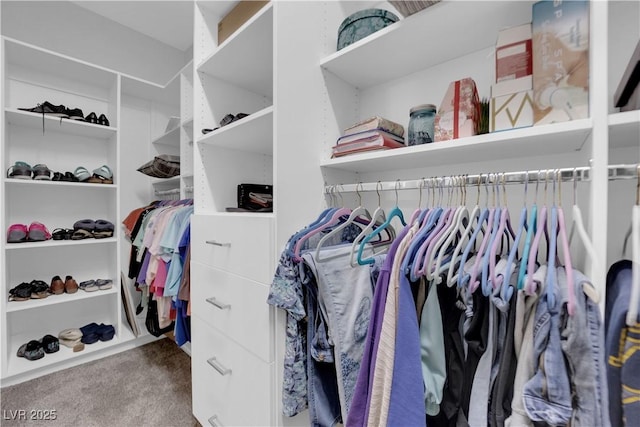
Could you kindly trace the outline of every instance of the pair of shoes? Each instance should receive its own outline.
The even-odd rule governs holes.
[[[59,339],[47,333],[41,340],[32,340],[20,346],[17,352],[17,357],[23,357],[31,361],[40,359],[44,357],[45,353],[50,354],[59,351]]]
[[[98,124],[106,126],[110,126],[109,120],[107,118],[104,114],[102,114],[98,117],[95,112],[91,112],[85,119],[85,121],[90,122],[88,123]]]
[[[73,352],[83,351],[85,345],[81,341],[83,335],[79,328],[70,328],[70,329],[66,329],[60,332],[58,336],[60,343],[68,347],[73,349]]]
[[[114,231],[114,226],[112,222],[100,219],[96,220],[86,219],[76,221],[73,227],[74,231],[71,237],[72,240],[80,240],[88,238],[96,238],[96,239],[113,237]]]
[[[98,341],[109,341],[114,337],[115,333],[115,328],[111,325],[91,323],[80,328],[82,335],[81,341],[86,344],[92,344]]]
[[[55,240],[70,240],[73,232],[75,230],[69,229],[61,228],[57,228],[53,230],[52,235],[52,239]]]
[[[239,120],[243,118],[248,116],[250,114],[242,113],[238,113],[234,116],[233,114],[228,114],[225,116],[223,118],[220,122],[220,126],[218,127],[212,128],[214,129],[206,128],[202,129],[201,132],[204,134],[214,131],[231,123]]]
[[[29,180],[29,179],[38,180],[51,180],[51,170],[44,164],[38,164],[32,167],[25,162],[17,161],[7,171],[6,178]]]
[[[60,276],[57,275],[52,278],[49,290],[52,294],[59,295],[63,293],[72,294],[78,292],[79,286],[76,281],[71,275],[67,275],[64,282],[62,280]]]
[[[26,242],[43,241],[51,239],[51,235],[47,228],[42,223],[36,222],[32,222],[28,227],[24,224],[14,224],[9,227],[7,231],[7,243],[17,243]]]
[[[34,280],[28,283],[24,282],[18,285],[9,291],[9,301],[25,301],[31,299],[41,299],[46,298],[49,294],[49,286],[43,280]]]
[[[76,182],[79,182],[78,178],[74,175],[74,173],[68,171],[64,173],[58,172],[54,172],[53,174],[52,181]]]
[[[17,352],[17,356],[25,358],[32,361],[40,359],[44,357],[45,353],[50,354],[59,351],[59,339],[47,333],[41,340],[32,340],[20,346]]]
[[[78,167],[74,172],[74,176],[76,177],[79,182],[91,183],[108,184],[113,184],[113,174],[110,168],[106,165],[102,165],[102,166],[92,171],[92,174],[83,166]]]
[[[17,108],[19,110],[41,114],[45,114],[54,116],[64,118],[81,121],[85,121],[85,119],[82,110],[79,108],[68,108],[61,104],[57,106],[47,101],[46,101],[41,104],[39,104],[35,107],[29,108]]]
[[[112,288],[113,282],[111,279],[99,279],[95,280],[91,279],[91,280],[84,281],[79,284],[79,288],[87,292],[93,292],[99,290],[107,290]]]

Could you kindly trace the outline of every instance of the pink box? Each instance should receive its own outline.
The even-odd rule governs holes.
[[[469,77],[450,83],[450,84],[441,104],[435,119],[435,141],[442,141],[466,137],[476,135],[476,129],[480,113],[480,105],[476,85],[473,79]]]

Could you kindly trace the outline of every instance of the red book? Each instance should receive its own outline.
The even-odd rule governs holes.
[[[392,149],[406,147],[406,145],[388,137],[381,133],[377,133],[379,134],[345,143],[339,143],[332,148],[332,157],[338,157],[350,154],[366,151]]]

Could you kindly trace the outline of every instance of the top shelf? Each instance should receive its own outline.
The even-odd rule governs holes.
[[[486,48],[495,46],[498,30],[531,21],[531,1],[522,1],[506,3],[502,1],[445,1],[432,5],[424,10],[395,23],[328,56],[320,62],[321,67],[331,72],[352,85],[361,89],[378,85]]]
[[[117,131],[117,127],[99,125],[76,120],[65,119],[45,114],[44,119],[45,130],[50,130],[75,135],[103,139],[107,139],[114,135]],[[6,122],[10,125],[41,129],[43,125],[43,115],[41,114],[6,108],[5,111]]]
[[[222,80],[255,93],[271,98],[273,94],[273,5],[269,3],[238,29],[231,37],[226,40],[208,57],[197,67],[198,71]]]

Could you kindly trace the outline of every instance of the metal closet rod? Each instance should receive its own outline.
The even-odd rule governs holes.
[[[325,185],[325,194],[329,194],[349,192],[361,192],[416,189],[433,187],[432,181],[438,187],[458,187],[462,185],[472,186],[482,184],[509,184],[540,183],[556,181],[560,179],[564,182],[579,181],[590,181],[591,166],[585,167],[548,169],[512,172],[496,172],[479,174],[439,176],[408,180],[384,181],[350,184],[344,184]],[[608,180],[629,179],[640,179],[640,165],[636,164],[608,165]]]

